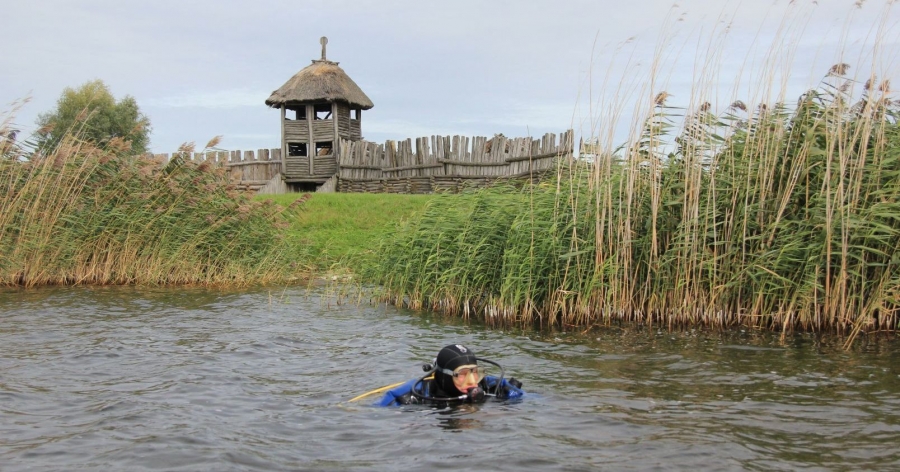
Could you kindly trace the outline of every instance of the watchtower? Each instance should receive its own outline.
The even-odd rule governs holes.
[[[361,112],[374,106],[372,102],[359,87],[335,62],[326,59],[327,38],[322,37],[320,41],[322,47],[321,60],[312,60],[312,64],[301,70],[276,91],[265,101],[266,105],[281,110],[281,144],[283,160],[283,177],[285,182],[297,186],[312,186],[321,184],[337,173],[337,157],[340,138],[351,140],[361,140]]]

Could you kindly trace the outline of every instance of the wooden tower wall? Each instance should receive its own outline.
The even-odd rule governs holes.
[[[337,158],[341,139],[354,141],[361,139],[361,111],[357,111],[359,119],[351,120],[351,108],[347,103],[331,103],[331,115],[329,119],[315,120],[315,104],[306,104],[306,119],[288,119],[286,108],[282,107],[281,127],[282,131],[282,154],[284,158],[284,177],[286,182],[323,182],[337,173]],[[289,156],[290,143],[306,144],[306,156]],[[316,153],[316,144],[327,142],[332,144],[331,152]]]

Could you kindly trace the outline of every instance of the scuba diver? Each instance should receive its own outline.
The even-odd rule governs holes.
[[[472,350],[460,344],[454,344],[442,348],[432,364],[425,364],[422,369],[427,372],[423,377],[379,389],[369,393],[377,393],[389,389],[375,405],[384,406],[418,404],[447,405],[459,403],[483,403],[489,395],[500,400],[521,398],[524,394],[522,383],[513,378],[505,379],[504,369],[498,363],[485,359],[477,358]],[[484,376],[484,367],[478,365],[479,361],[493,365],[500,369],[500,377]],[[357,398],[370,395],[365,394]]]

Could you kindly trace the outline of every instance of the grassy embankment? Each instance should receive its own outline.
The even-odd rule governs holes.
[[[118,140],[100,147],[76,138],[78,129],[73,129],[57,148],[41,150],[4,143],[0,166],[0,285],[95,284],[236,284],[285,283],[325,273],[355,272],[370,261],[382,235],[402,219],[420,211],[430,196],[333,194],[262,196],[253,198],[235,190],[224,170],[174,157],[168,164],[132,154],[126,142]]]
[[[431,195],[359,194],[294,194],[257,196],[256,201],[270,200],[284,206],[300,201],[285,234],[284,245],[292,247],[301,263],[306,265],[306,272],[319,274],[330,273],[358,272],[364,267],[371,264],[383,237],[403,221],[420,213],[428,202],[436,197]]]

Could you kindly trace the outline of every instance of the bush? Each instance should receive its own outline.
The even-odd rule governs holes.
[[[104,147],[114,139],[124,140],[130,143],[132,152],[140,154],[147,151],[151,129],[149,120],[140,110],[134,98],[128,95],[117,102],[106,85],[100,79],[85,83],[76,89],[66,88],[57,102],[56,110],[40,115],[37,121],[39,127],[38,140],[40,147],[46,151],[58,145],[64,136],[76,135],[99,146]]]

